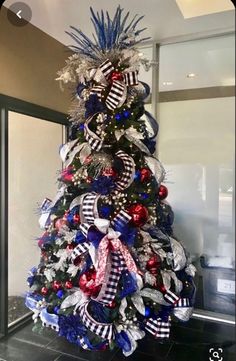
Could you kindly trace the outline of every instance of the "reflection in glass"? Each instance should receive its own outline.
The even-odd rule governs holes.
[[[38,213],[37,208],[45,197],[53,197],[55,192],[57,173],[61,168],[61,164],[58,153],[58,148],[62,141],[62,126],[58,124],[20,114],[13,112],[9,112],[9,219],[9,272],[8,288],[9,302],[8,324],[10,324],[26,314],[29,310],[24,307],[24,298],[27,287],[26,279],[29,270],[33,264],[37,264],[39,259],[39,254],[36,238],[40,236],[40,230],[38,224]]]

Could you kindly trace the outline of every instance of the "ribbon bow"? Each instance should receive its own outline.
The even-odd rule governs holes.
[[[92,88],[91,91],[92,94],[97,94],[100,99],[101,99],[102,90],[106,88],[110,80],[112,85],[110,90],[106,98],[105,102],[107,107],[111,110],[113,110],[123,105],[126,99],[127,95],[127,86],[131,86],[138,85],[138,71],[120,72],[116,71],[113,65],[109,59],[108,59],[102,63],[97,70],[94,76],[94,80],[101,84]]]
[[[110,251],[115,252],[119,257],[121,265],[117,264],[118,268],[123,268],[122,263],[124,263],[126,268],[131,272],[137,273],[138,271],[137,267],[127,247],[119,240],[120,232],[115,232],[112,228],[108,228],[107,234],[101,239],[98,249],[98,263],[96,279],[95,281],[96,285],[102,284],[105,278],[106,271],[106,267],[108,260],[108,258]]]

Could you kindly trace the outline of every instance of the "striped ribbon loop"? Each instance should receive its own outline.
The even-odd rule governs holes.
[[[94,192],[90,192],[92,193],[87,193],[83,198],[80,213],[80,217],[83,223],[94,224],[95,217],[96,218],[98,218],[97,202],[100,196],[101,195]]]
[[[86,141],[87,141],[93,150],[98,151],[101,149],[103,142],[103,140],[96,134],[89,129],[88,124],[85,123],[84,128],[84,133]]]
[[[110,110],[113,110],[120,106],[125,102],[127,93],[127,89],[125,84],[119,81],[115,80],[116,81],[113,81],[111,88],[105,102],[107,106]]]
[[[81,223],[79,227],[82,233],[85,237],[87,237],[89,229],[91,226],[91,224],[85,223]]]
[[[90,248],[90,244],[86,242],[83,243],[78,245],[73,249],[73,250],[71,254],[71,258],[73,261],[79,256],[87,252],[88,252],[89,248]]]
[[[83,323],[89,330],[104,339],[106,339],[110,340],[114,338],[114,334],[113,325],[111,324],[100,323],[93,319],[92,317],[87,310],[89,302],[85,303],[79,307],[79,313]]]
[[[121,191],[129,187],[130,185],[133,181],[135,170],[135,164],[133,158],[129,156],[129,155],[122,151],[118,151],[116,154],[116,156],[122,160],[124,166],[124,170],[121,178],[119,179],[118,180],[116,184],[117,189],[118,189]]]
[[[108,79],[109,78],[111,73],[114,71],[114,67],[109,59],[108,59],[102,63],[99,67],[99,68],[106,79]]]
[[[190,299],[186,298],[181,298],[175,303],[174,307],[191,307],[191,304]]]
[[[169,321],[165,322],[161,319],[160,318],[156,320],[151,318],[149,318],[145,326],[145,329],[157,338],[169,338],[170,332],[170,323]]]
[[[111,222],[112,226],[119,225],[117,226],[122,226],[127,224],[130,220],[132,218],[128,213],[123,210],[121,210],[115,217]]]
[[[100,84],[102,85],[97,85],[91,88],[93,89],[90,90],[90,94],[96,94],[98,97],[100,101],[102,97],[102,92],[106,87],[107,86]]]
[[[139,81],[138,83],[138,71],[130,71],[132,72],[123,73],[125,84],[128,86],[138,85]]]
[[[180,297],[176,295],[176,294],[169,290],[164,294],[163,298],[164,296],[165,301],[167,301],[169,303],[174,305],[175,304],[179,301]]]

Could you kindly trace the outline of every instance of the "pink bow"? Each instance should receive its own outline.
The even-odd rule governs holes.
[[[100,242],[98,249],[98,265],[97,269],[96,282],[95,280],[96,285],[103,283],[105,276],[108,256],[110,251],[120,252],[120,253],[124,260],[129,271],[132,272],[138,273],[138,269],[127,247],[121,242],[119,238],[120,234],[119,232],[115,232],[113,229],[109,228],[108,233],[103,238]],[[122,266],[120,270],[122,272]]]

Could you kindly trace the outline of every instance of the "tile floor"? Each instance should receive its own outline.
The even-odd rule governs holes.
[[[186,324],[180,324],[172,326],[172,331],[170,340],[161,344],[149,337],[139,341],[139,349],[132,355],[128,359],[124,357],[120,351],[109,351],[92,353],[92,352],[80,350],[74,345],[69,343],[62,338],[58,338],[55,332],[49,329],[44,329],[41,334],[32,332],[33,323],[29,323],[25,326],[0,341],[0,361],[101,361],[168,361],[210,361],[209,354],[209,348],[213,347],[217,348],[222,346],[223,350],[223,357],[222,361],[232,361],[236,359],[236,351],[235,344],[230,346],[226,341],[230,341],[235,342],[235,327],[227,325],[209,322],[205,322],[192,319]],[[220,361],[220,357],[212,357],[211,361]]]

